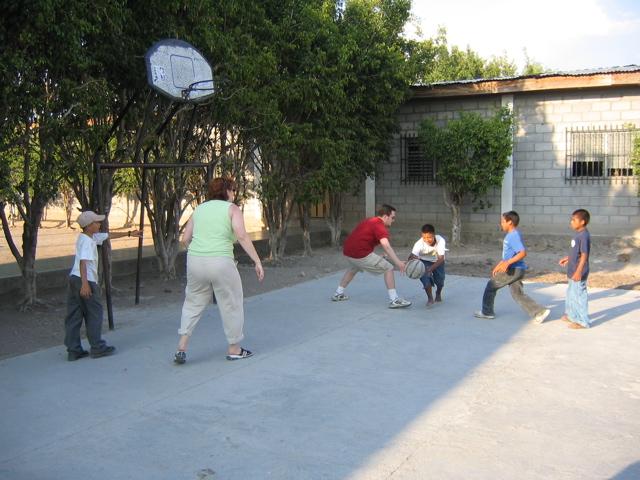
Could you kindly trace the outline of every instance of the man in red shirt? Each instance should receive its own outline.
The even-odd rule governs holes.
[[[376,217],[365,219],[353,230],[344,243],[343,253],[348,259],[350,267],[345,273],[341,282],[335,293],[331,297],[333,301],[339,301],[348,300],[349,297],[344,294],[345,289],[353,279],[357,273],[366,271],[374,275],[383,274],[390,298],[389,308],[398,308],[409,307],[411,303],[398,296],[395,286],[394,268],[392,264],[374,252],[376,246],[381,245],[387,255],[398,267],[401,273],[404,274],[406,263],[398,258],[390,243],[387,227],[391,226],[395,218],[396,208],[385,204],[378,209]]]

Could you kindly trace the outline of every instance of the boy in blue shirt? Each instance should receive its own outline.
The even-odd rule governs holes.
[[[526,265],[524,259],[527,253],[520,233],[517,228],[519,221],[519,216],[514,210],[502,214],[501,226],[504,231],[508,232],[504,240],[502,261],[497,264],[492,271],[493,277],[488,282],[484,292],[482,310],[474,313],[475,317],[490,319],[495,319],[494,306],[495,297],[499,289],[508,285],[512,296],[524,311],[532,317],[531,322],[538,325],[543,322],[549,314],[550,310],[537,303],[524,293],[522,280],[525,274]]]
[[[586,284],[589,272],[590,234],[586,227],[590,219],[589,211],[582,209],[578,209],[572,215],[570,225],[575,230],[568,256],[562,258],[559,262],[559,266],[567,266],[568,285],[565,303],[565,315],[562,320],[570,323],[568,327],[574,329],[581,329],[590,328],[590,321],[588,315],[588,300]]]

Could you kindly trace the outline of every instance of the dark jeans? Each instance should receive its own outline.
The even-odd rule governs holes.
[[[495,274],[487,284],[484,292],[483,299],[482,313],[486,315],[495,315],[494,308],[495,298],[498,290],[508,285],[512,296],[520,306],[529,316],[533,317],[542,312],[546,308],[536,302],[524,293],[522,280],[525,274],[524,269],[509,268],[507,272]]]
[[[445,261],[436,269],[432,273],[432,275],[428,275],[428,268],[432,266],[436,262],[432,262],[421,260],[425,267],[425,274],[420,279],[425,289],[429,286],[437,285],[438,290],[444,286],[446,273],[445,270]]]
[[[69,277],[67,291],[67,315],[65,319],[65,345],[69,353],[75,353],[79,354],[83,351],[82,347],[80,334],[83,321],[85,322],[87,338],[91,348],[91,353],[96,354],[106,349],[106,342],[101,338],[103,319],[103,309],[100,288],[95,282],[89,282],[92,294],[89,298],[84,298],[80,295],[80,291],[82,284],[81,278],[71,275]]]

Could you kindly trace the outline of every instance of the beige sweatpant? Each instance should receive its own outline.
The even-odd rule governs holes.
[[[212,302],[214,292],[219,308],[226,337],[229,344],[237,344],[244,338],[243,333],[244,316],[243,301],[243,289],[239,273],[234,259],[229,257],[202,257],[187,255],[187,285],[185,291],[185,300],[183,306],[179,334],[191,336],[206,307]]]

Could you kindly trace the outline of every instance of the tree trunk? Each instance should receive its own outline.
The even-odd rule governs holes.
[[[180,199],[184,196],[186,171],[176,169],[171,175],[166,171],[159,171],[149,174],[148,179],[150,186],[149,197],[141,207],[146,209],[153,237],[156,256],[161,278],[168,280],[176,277],[176,259],[180,249],[180,221],[187,204],[183,205]]]
[[[283,258],[286,247],[286,238],[288,226],[287,223],[281,223],[276,227],[273,223],[267,222],[269,234],[270,254],[269,260],[279,261]]]
[[[286,247],[286,239],[288,227],[288,222],[283,224],[279,230],[278,233],[277,257],[279,259],[283,258]]]
[[[176,259],[179,252],[180,243],[178,238],[167,238],[167,240],[158,237],[163,235],[156,234],[154,237],[154,244],[157,262],[161,278],[167,280],[176,278]]]
[[[99,267],[98,276],[98,283],[110,292],[112,285],[112,251],[111,240],[107,239],[99,248],[99,253],[101,256],[98,263]],[[111,205],[111,197],[109,196],[109,201],[105,197],[102,204],[107,203],[104,208],[99,211],[105,215],[105,219],[102,223],[101,231],[105,232],[109,232],[110,227],[109,216]],[[106,284],[108,281],[108,287]]]
[[[302,231],[302,235],[304,251],[305,255],[312,255],[311,238],[310,228],[311,222],[311,204],[307,203],[303,205],[298,205],[299,217],[300,224]]]
[[[37,303],[37,293],[36,284],[37,274],[35,266],[36,253],[39,227],[41,223],[46,203],[45,201],[36,197],[32,199],[28,214],[24,219],[22,241],[22,252],[21,261],[18,262],[20,266],[22,275],[21,279],[22,297],[20,304],[25,307]]]
[[[461,207],[466,197],[465,195],[452,195],[444,185],[443,190],[444,204],[451,209],[452,215],[452,233],[450,245],[461,246],[461,218],[460,213]]]
[[[12,202],[10,205],[10,226],[11,228],[15,227],[15,219],[17,218],[17,214],[15,212],[15,206]]]
[[[0,205],[1,209],[0,213],[6,241],[21,271],[20,287],[22,292],[22,296],[17,304],[25,308],[38,302],[36,285],[37,273],[35,267],[36,252],[39,226],[41,222],[44,209],[46,202],[36,198],[33,199],[27,214],[19,205],[18,208],[23,214],[22,255],[14,241],[9,228],[4,208],[5,204],[4,202]]]
[[[126,220],[123,226],[125,228],[131,228],[135,226],[135,220],[138,213],[138,209],[140,202],[136,195],[126,195],[127,200],[126,204],[127,204]],[[133,211],[131,211],[131,201],[133,201]]]
[[[3,232],[8,246],[11,252],[19,266],[22,270],[22,257],[12,237],[8,218],[7,220],[5,208],[7,204],[6,202],[0,201],[0,217],[2,224]],[[10,219],[14,217],[13,206],[11,204],[10,214]],[[13,227],[13,224],[10,226]]]
[[[72,227],[72,223],[73,205],[75,197],[71,188],[66,187],[62,189],[61,193],[62,195],[65,212],[65,224],[66,228],[71,229]]]
[[[451,244],[455,246],[461,246],[461,226],[460,205],[452,201],[450,206],[452,213],[452,233]]]
[[[265,220],[269,231],[270,249],[271,253],[270,260],[279,260],[283,257],[286,246],[286,237],[289,223],[293,207],[293,199],[291,194],[284,194],[278,198],[266,200],[261,198]]]
[[[342,205],[344,198],[343,194],[329,194],[329,201],[326,209],[325,210],[325,220],[331,232],[331,245],[336,247],[340,246],[342,233],[342,224],[343,220],[342,211]]]
[[[279,250],[279,238],[278,234],[275,230],[269,229],[269,233],[270,255],[270,260],[279,260],[278,252]]]

